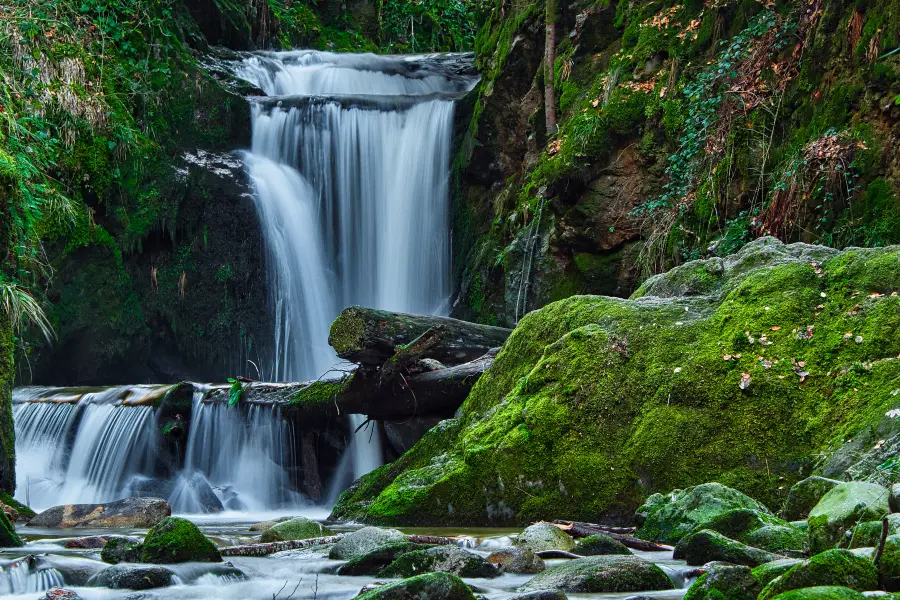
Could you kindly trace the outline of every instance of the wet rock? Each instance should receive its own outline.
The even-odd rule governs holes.
[[[264,531],[259,541],[266,543],[278,541],[301,540],[333,535],[333,532],[317,521],[304,517],[296,517],[290,520],[279,523]]]
[[[546,567],[544,561],[539,557],[528,547],[515,547],[503,548],[493,552],[487,557],[488,562],[495,565],[502,572],[520,574],[534,574],[543,571]]]
[[[120,589],[143,590],[169,586],[173,583],[174,573],[164,567],[154,566],[120,565],[115,565],[106,568],[89,580],[89,585],[114,589]]]
[[[54,587],[47,591],[44,596],[41,597],[40,600],[81,600],[81,598],[75,591],[63,588]]]
[[[704,530],[687,536],[675,546],[674,558],[685,560],[688,565],[697,566],[714,561],[719,561],[752,567],[776,560],[783,557],[742,543],[726,537],[714,531]]]
[[[573,549],[573,553],[583,556],[608,555],[614,554],[625,555],[633,554],[625,545],[609,536],[601,534],[595,534],[577,541]]]
[[[165,500],[158,498],[128,498],[104,504],[78,504],[57,506],[44,511],[29,521],[27,525],[31,527],[68,528],[91,527],[97,528],[144,527],[151,527],[171,514],[171,508]]]
[[[808,545],[811,552],[817,553],[833,547],[843,537],[844,533],[860,522],[879,519],[889,511],[888,502],[889,491],[880,485],[862,482],[847,482],[836,486],[826,493],[811,511],[809,516]]]
[[[253,524],[250,526],[249,531],[254,532],[260,532],[265,531],[280,523],[294,519],[297,517],[291,516],[278,517],[278,518]]]
[[[105,563],[116,564],[124,562],[138,562],[140,553],[140,544],[135,540],[123,537],[111,537],[101,550],[101,558]]]
[[[717,532],[734,540],[744,541],[746,536],[766,527],[775,526],[787,526],[786,522],[768,513],[755,509],[739,508],[724,512],[699,525],[693,529],[691,534],[705,529]]]
[[[806,540],[806,533],[793,527],[785,525],[770,525],[759,529],[743,536],[740,540],[750,546],[778,554],[792,553],[797,554],[803,551]]]
[[[352,559],[340,567],[337,571],[338,575],[349,576],[376,575],[402,555],[412,552],[429,548],[429,546],[403,541],[399,541],[384,545],[362,556]]]
[[[457,576],[442,572],[435,572],[422,575],[387,584],[362,593],[358,596],[356,600],[416,600],[420,599],[437,600],[475,600],[475,596],[466,584]]]
[[[203,513],[216,513],[224,511],[224,506],[204,476],[200,472],[196,472],[188,476],[183,476],[176,487],[173,493],[188,498],[193,506],[187,509],[188,512],[192,512],[198,509]]]
[[[150,530],[141,545],[139,553],[140,561],[147,563],[166,564],[188,562],[221,562],[222,558],[215,546],[195,525],[186,519],[175,517],[167,517]]]
[[[480,555],[467,551],[455,546],[437,546],[428,549],[415,551],[403,554],[378,574],[378,577],[411,577],[418,574],[430,572],[444,572],[468,578],[490,578],[499,576],[500,572],[493,565]]]
[[[543,522],[539,522],[526,528],[520,536],[515,541],[516,546],[526,546],[534,552],[553,550],[571,551],[575,546],[575,540],[569,535],[551,523]]]
[[[568,600],[567,594],[560,590],[541,590],[512,596],[509,600]]]
[[[780,600],[862,600],[867,597],[859,592],[846,587],[836,586],[817,586],[793,590],[783,593],[776,597]]]
[[[781,576],[793,567],[804,561],[799,559],[785,558],[762,564],[753,569],[752,573],[755,578],[763,587],[776,578]]]
[[[62,575],[65,585],[74,587],[85,586],[92,577],[108,566],[93,559],[70,555],[52,554],[38,554],[33,557],[33,569],[42,570],[54,569]]]
[[[105,547],[110,540],[118,538],[133,543],[139,543],[138,538],[134,538],[121,536],[87,536],[89,537],[74,538],[66,541],[63,547],[73,549],[101,549]]]
[[[384,529],[376,527],[365,527],[347,535],[334,545],[329,553],[329,558],[336,560],[350,560],[364,555],[388,543],[400,541],[406,541],[406,536],[399,531],[392,529]]]
[[[172,494],[175,482],[171,479],[167,479],[154,477],[136,476],[130,481],[127,491],[128,496],[143,498],[169,498]]]
[[[767,584],[759,595],[759,600],[768,600],[788,591],[809,587],[822,586],[838,586],[847,587],[858,591],[875,590],[879,583],[877,569],[871,560],[858,556],[847,550],[833,549],[819,554],[793,567],[779,577]]]
[[[762,587],[754,577],[749,567],[741,566],[715,565],[693,583],[684,596],[684,600],[755,600]]]
[[[784,518],[789,521],[804,519],[808,517],[810,512],[827,492],[843,482],[836,480],[818,476],[811,476],[793,485],[790,490],[782,513]]]
[[[539,574],[518,590],[523,592],[558,589],[569,593],[597,593],[665,590],[673,589],[673,584],[666,574],[657,565],[635,556],[608,555],[580,558],[550,568]]]
[[[676,544],[692,530],[704,528],[712,522],[733,511],[747,509],[761,518],[772,515],[764,505],[740,492],[718,483],[707,483],[683,490],[677,490],[667,495],[653,494],[637,512],[642,515],[643,522],[636,534],[639,538],[670,544]]]

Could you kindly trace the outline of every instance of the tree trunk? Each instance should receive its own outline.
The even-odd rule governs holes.
[[[545,0],[545,29],[546,33],[545,42],[544,81],[545,92],[544,96],[546,127],[546,131],[548,138],[558,132],[556,96],[555,91],[555,64],[556,54],[558,10],[557,5],[557,0]]]
[[[315,502],[319,501],[323,495],[323,488],[318,469],[318,463],[315,450],[315,434],[311,431],[306,431],[302,433],[301,442],[301,454],[303,473],[303,480],[304,488],[308,497]]]
[[[351,307],[344,310],[331,326],[329,342],[341,358],[366,366],[379,368],[396,355],[401,356],[418,345],[422,348],[415,358],[432,358],[448,365],[456,365],[477,359],[491,349],[502,345],[511,333],[509,329],[466,322],[446,317],[412,315],[359,307]],[[419,340],[427,333],[426,340]]]

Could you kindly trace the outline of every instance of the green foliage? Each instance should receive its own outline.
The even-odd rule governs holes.
[[[471,7],[463,0],[423,0],[419,2],[412,2],[405,0],[384,0],[380,3],[381,11],[382,42],[388,49],[414,52],[431,51],[464,51],[472,48],[475,36],[474,19]]]
[[[242,398],[244,391],[244,386],[240,381],[234,378],[228,378],[227,381],[231,384],[228,391],[228,401],[227,405],[229,408],[238,404]]]

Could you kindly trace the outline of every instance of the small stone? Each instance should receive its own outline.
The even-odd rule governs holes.
[[[495,565],[502,572],[520,574],[534,574],[545,570],[545,562],[539,557],[528,547],[513,547],[503,548],[493,552],[487,557],[488,562]]]

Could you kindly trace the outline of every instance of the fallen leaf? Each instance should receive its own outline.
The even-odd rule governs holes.
[[[772,331],[779,331],[783,328],[779,326],[774,326],[769,329]]]

